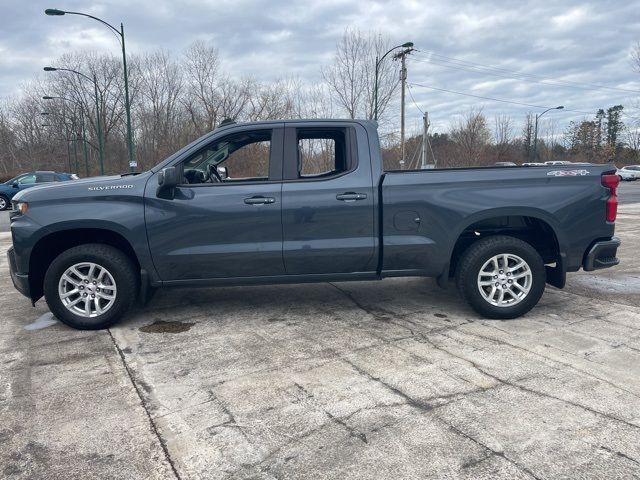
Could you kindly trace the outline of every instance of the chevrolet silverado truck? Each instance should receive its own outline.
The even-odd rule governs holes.
[[[611,165],[571,165],[384,171],[375,122],[354,120],[294,120],[225,125],[196,140],[146,172],[133,175],[100,177],[36,187],[17,193],[12,202],[11,225],[13,245],[8,252],[11,277],[16,288],[34,303],[43,296],[55,317],[78,329],[102,329],[119,320],[137,299],[143,303],[157,287],[184,287],[365,280],[407,276],[435,277],[443,288],[454,278],[461,295],[482,317],[505,319],[521,316],[538,304],[547,283],[562,289],[567,272],[605,268],[619,264],[615,254],[620,243],[613,233],[617,209],[616,189],[619,179]]]

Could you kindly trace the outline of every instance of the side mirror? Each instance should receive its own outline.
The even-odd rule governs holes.
[[[19,188],[19,184],[18,181],[15,181],[12,183],[12,187],[15,188]]]
[[[179,170],[175,167],[168,167],[161,170],[158,175],[158,182],[157,197],[168,199],[173,199],[175,194],[175,187],[180,183],[179,178]]]
[[[223,179],[223,180],[228,178],[228,171],[227,167],[221,166],[219,167],[217,167],[217,171],[221,179]]]
[[[178,169],[175,167],[168,167],[163,169],[159,172],[158,179],[158,185],[163,188],[171,188],[176,186],[180,183],[178,176]]]

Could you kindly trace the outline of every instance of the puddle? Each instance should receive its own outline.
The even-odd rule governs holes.
[[[196,323],[192,323],[173,321],[164,321],[158,320],[153,323],[139,328],[139,330],[145,333],[181,333],[189,330]]]
[[[27,331],[43,329],[58,323],[57,319],[53,315],[50,311],[41,316],[34,322],[23,327]]]

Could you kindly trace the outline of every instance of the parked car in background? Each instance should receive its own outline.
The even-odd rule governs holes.
[[[569,161],[554,160],[556,161],[545,161],[544,164],[547,165],[569,165],[573,163]]]
[[[501,161],[499,162],[495,162],[495,166],[517,166],[517,164],[513,162],[507,161]]]
[[[17,176],[0,185],[0,210],[4,210],[8,208],[14,195],[20,191],[33,186],[44,183],[77,180],[79,177],[75,174],[52,172],[54,171],[37,171],[23,174]]]
[[[546,164],[545,163],[537,162],[526,162],[521,165],[523,166],[546,166]]]
[[[617,170],[617,174],[621,180],[628,181],[634,181],[640,178],[640,165],[633,165],[631,166],[625,166]]]

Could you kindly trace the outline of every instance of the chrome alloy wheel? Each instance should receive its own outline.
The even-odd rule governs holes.
[[[8,204],[7,200],[3,197],[0,197],[0,210],[4,210],[7,208]]]
[[[110,309],[115,302],[117,293],[116,283],[110,272],[106,268],[94,263],[85,262],[75,264],[67,269],[60,278],[58,286],[58,293],[63,306],[76,315],[87,318],[97,317]]]
[[[480,270],[477,280],[478,289],[485,301],[495,306],[502,307],[509,307],[520,303],[528,294],[532,286],[533,276],[529,265],[519,256],[512,254],[499,254],[489,259]]]

